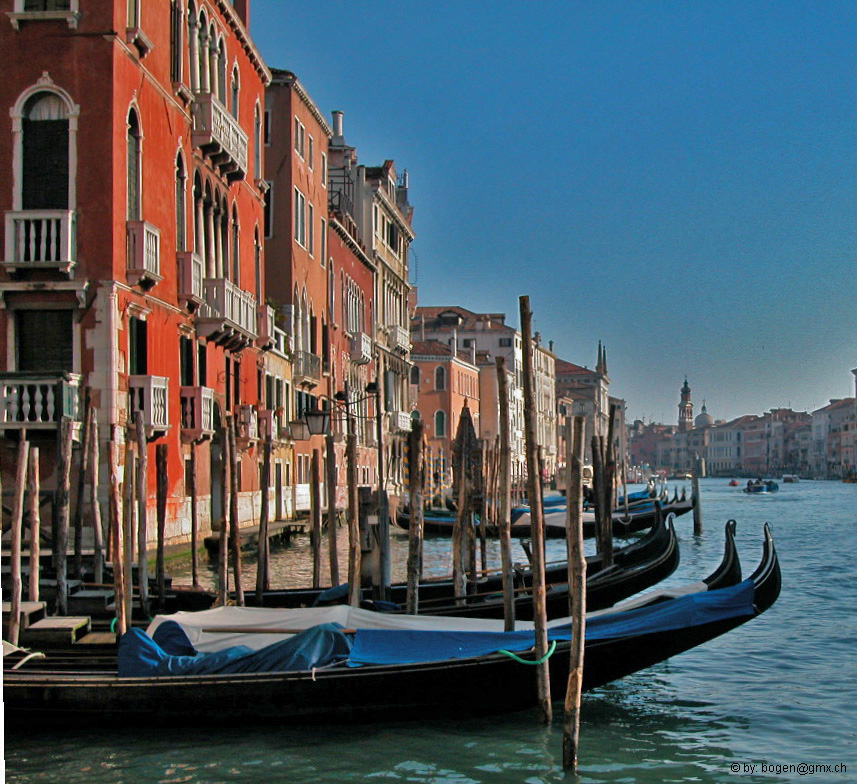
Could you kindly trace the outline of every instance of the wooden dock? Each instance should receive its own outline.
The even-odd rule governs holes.
[[[294,534],[301,534],[307,531],[309,524],[309,520],[289,520],[272,522],[268,524],[268,538],[270,542],[277,544],[287,543]],[[254,549],[258,547],[259,535],[259,525],[248,527],[244,527],[239,530],[239,536],[242,550]],[[220,546],[221,532],[217,531],[204,538],[204,545],[210,557],[216,558],[219,552]]]

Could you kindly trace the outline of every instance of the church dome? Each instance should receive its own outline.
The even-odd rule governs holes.
[[[708,414],[705,403],[703,402],[701,413],[694,419],[695,427],[700,427],[711,426],[715,423],[713,417]]]

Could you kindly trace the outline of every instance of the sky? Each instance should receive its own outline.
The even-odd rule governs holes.
[[[784,407],[810,411],[854,392],[857,340],[857,2],[819,2],[578,2],[430,1],[297,3],[284,0],[252,0],[250,33],[269,66],[294,71],[324,115],[343,110],[345,137],[366,166],[393,159],[399,172],[408,169],[416,238],[411,247],[411,277],[422,305],[458,305],[477,312],[505,312],[508,324],[519,325],[519,296],[529,295],[534,328],[562,359],[593,368],[599,340],[606,347],[612,395],[626,400],[628,419],[676,423],[680,388],[688,380],[697,414],[703,402],[717,420]]]

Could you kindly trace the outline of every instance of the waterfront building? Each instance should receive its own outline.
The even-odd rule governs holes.
[[[344,134],[344,114],[340,111],[333,111],[333,134],[329,146],[328,173],[329,202],[328,211],[328,294],[332,316],[330,328],[331,373],[329,379],[329,395],[347,396],[349,412],[353,414],[357,448],[357,479],[359,485],[378,485],[378,465],[376,399],[366,391],[370,384],[378,380],[376,353],[375,290],[377,267],[366,247],[354,216],[358,159],[356,149],[346,144]],[[336,451],[338,505],[344,502],[343,495],[347,487],[344,467],[346,422],[338,416],[334,424]]]
[[[579,365],[560,359],[556,360],[556,397],[573,399],[572,414],[585,417],[586,443],[585,463],[592,463],[591,440],[593,435],[607,435],[609,424],[610,401],[609,392],[610,379],[608,374],[606,352],[599,341],[596,365],[594,369]]]
[[[462,411],[466,405],[469,409],[477,438],[488,438],[481,432],[480,409],[480,390],[481,370],[477,363],[475,345],[466,350],[457,350],[449,344],[435,340],[413,341],[411,352],[411,380],[412,398],[416,404],[415,415],[424,421],[424,436],[427,449],[427,482],[430,486],[428,490],[431,497],[442,495],[452,487],[452,452]],[[491,369],[484,364],[486,376]]]
[[[387,160],[380,166],[368,167],[358,163],[355,173],[354,218],[366,247],[366,253],[375,267],[373,307],[375,343],[375,374],[379,392],[376,401],[381,409],[373,413],[382,420],[382,438],[380,458],[383,462],[382,489],[387,492],[393,505],[406,488],[405,459],[408,435],[411,429],[412,402],[409,395],[411,365],[410,358],[409,304],[411,287],[409,279],[409,248],[415,236],[412,226],[414,211],[408,200],[409,180],[407,170],[398,175],[393,160]]]
[[[812,412],[812,451],[811,458],[813,470],[818,478],[842,478],[854,464],[851,449],[852,438],[849,434],[855,429],[855,397],[840,399],[831,399],[829,404]]]
[[[97,413],[102,444],[111,439],[123,445],[129,423],[142,413],[150,466],[154,466],[154,443],[167,445],[167,539],[187,540],[191,527],[185,468],[193,447],[197,453],[200,530],[221,525],[222,426],[230,414],[237,424],[239,450],[239,515],[243,523],[257,519],[259,503],[258,408],[263,380],[259,371],[272,336],[268,310],[260,306],[264,289],[263,252],[262,112],[269,73],[247,31],[248,3],[218,0],[25,3],[15,1],[0,29],[4,66],[0,100],[12,118],[6,134],[0,134],[0,166],[9,185],[0,196],[4,219],[4,263],[0,278],[0,333],[6,344],[0,388],[3,433],[8,440],[23,433],[52,453],[60,417],[73,419],[79,437],[84,388]],[[149,469],[148,514],[154,521],[156,471]],[[101,472],[104,493],[110,476],[104,465]]]

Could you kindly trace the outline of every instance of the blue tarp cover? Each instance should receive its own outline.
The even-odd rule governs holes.
[[[381,664],[416,663],[488,655],[501,649],[516,652],[530,650],[534,644],[534,632],[530,630],[517,632],[445,632],[378,629],[373,630],[360,629],[357,633],[348,662],[350,666]],[[587,621],[586,636],[589,640],[619,638],[686,628],[721,620],[753,614],[754,585],[750,579],[733,587],[688,595],[651,606],[593,618]],[[549,629],[549,640],[570,640],[571,625],[561,625]]]
[[[347,658],[352,643],[339,624],[322,624],[306,630],[289,638],[256,651],[245,646],[236,646],[212,653],[197,653],[179,625],[173,621],[166,621],[157,628],[153,639],[141,630],[132,628],[120,638],[118,658],[118,673],[120,677],[148,677],[174,675],[265,672],[282,672],[307,670]]]

